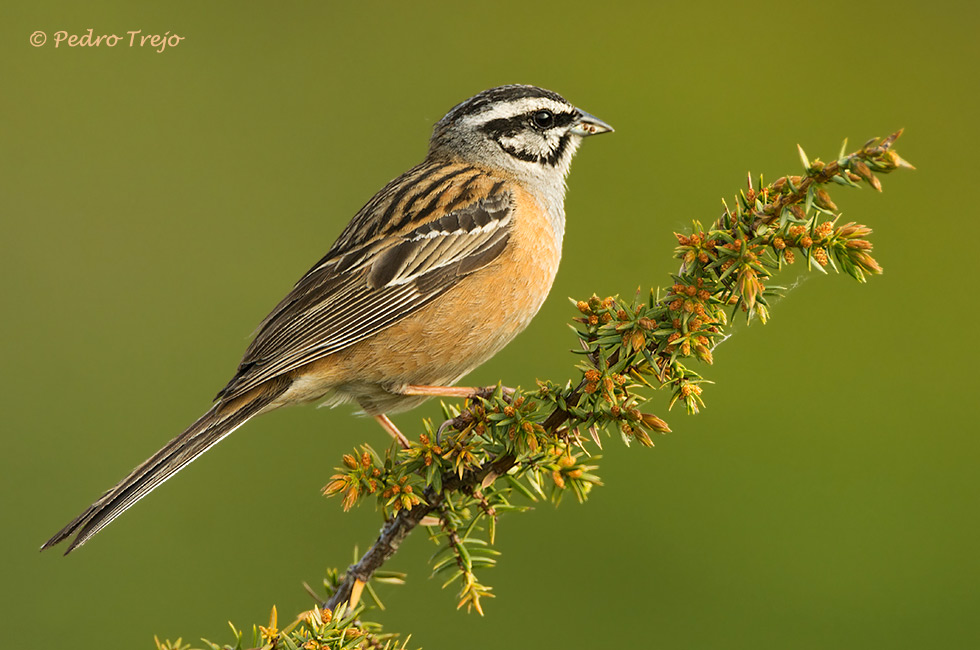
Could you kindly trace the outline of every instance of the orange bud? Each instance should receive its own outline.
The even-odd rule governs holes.
[[[645,431],[641,429],[634,430],[634,437],[643,445],[647,447],[653,447],[654,443],[653,442]]]
[[[852,170],[861,178],[869,182],[874,176],[866,164],[863,161],[857,160],[852,163]]]
[[[359,491],[355,485],[352,485],[346,490],[342,504],[343,509],[346,511],[350,510],[356,501]]]
[[[828,210],[837,211],[837,206],[831,199],[829,194],[823,188],[817,188],[814,194],[814,198],[817,205]]]
[[[642,415],[642,420],[644,424],[653,430],[659,433],[667,433],[671,431],[667,423],[660,418],[652,414],[645,414]]]
[[[866,270],[873,273],[879,274],[883,272],[882,267],[868,254],[861,252],[857,252],[851,257]]]
[[[322,493],[327,496],[331,496],[341,491],[346,487],[347,483],[346,477],[341,475],[335,475],[329,483],[322,489]]]
[[[699,344],[695,346],[695,351],[698,358],[708,364],[713,364],[713,355],[711,351],[707,346]]]
[[[557,469],[552,472],[552,479],[556,486],[561,489],[565,489],[565,482],[561,474]]]
[[[642,331],[634,331],[631,338],[631,343],[633,350],[640,350],[644,348],[646,344],[646,338]]]
[[[849,238],[854,237],[861,237],[866,236],[872,233],[871,229],[863,225],[858,224],[854,222],[850,222],[838,228],[838,233],[840,236]]]

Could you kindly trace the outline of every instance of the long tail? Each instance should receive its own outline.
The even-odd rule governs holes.
[[[44,544],[41,550],[57,545],[77,532],[78,534],[65,551],[65,555],[85,543],[138,501],[260,412],[287,389],[290,382],[285,379],[274,379],[264,384],[250,395],[246,395],[231,403],[218,403],[189,427],[143,463]]]

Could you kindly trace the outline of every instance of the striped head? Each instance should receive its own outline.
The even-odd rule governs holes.
[[[572,157],[585,136],[613,131],[611,126],[574,106],[557,93],[530,85],[506,85],[484,91],[454,107],[435,126],[430,143],[429,156],[454,158],[491,169],[505,170],[520,178],[551,184],[562,184],[568,172]]]

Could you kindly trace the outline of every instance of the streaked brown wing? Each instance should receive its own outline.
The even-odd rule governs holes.
[[[235,378],[218,394],[218,399],[232,399],[268,380],[343,349],[373,335],[419,309],[455,285],[461,278],[493,261],[504,250],[511,232],[514,197],[499,182],[469,198],[468,203],[447,212],[437,206],[460,205],[453,197],[443,195],[422,224],[400,234],[375,232],[360,246],[345,246],[332,257],[328,256],[309,272],[267,318],[245,354]],[[409,223],[418,224],[417,217]]]

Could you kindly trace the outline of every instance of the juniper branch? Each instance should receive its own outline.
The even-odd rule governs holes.
[[[356,582],[367,583],[384,563],[394,555],[401,543],[422,520],[438,509],[447,492],[462,492],[471,494],[489,478],[503,476],[513,468],[517,461],[516,454],[506,454],[481,466],[476,470],[466,471],[462,477],[452,473],[443,477],[443,490],[438,492],[430,486],[424,492],[425,502],[410,509],[403,509],[385,522],[377,539],[359,561],[349,567],[342,582],[321,606],[332,610],[341,604],[349,601]],[[555,432],[569,419],[569,412],[557,406],[550,413],[543,426],[546,431]],[[473,415],[469,409],[446,421],[451,428],[462,429],[472,421]],[[577,390],[568,401],[573,405],[578,401]]]
[[[885,172],[909,165],[890,149],[901,131],[881,141],[870,140],[856,152],[827,164],[817,160],[811,162],[799,148],[806,175],[782,177],[768,186],[754,188],[750,175],[748,190],[741,193],[735,211],[727,209],[707,233],[696,224],[693,236],[679,236],[678,256],[684,261],[671,293],[643,309],[634,304],[629,310],[609,308],[617,301],[610,299],[577,304],[592,328],[583,338],[592,368],[587,369],[579,385],[553,404],[540,423],[540,435],[553,440],[560,432],[610,419],[575,411],[583,392],[597,392],[599,380],[612,368],[618,377],[654,374],[662,384],[677,384],[674,400],[684,399],[689,411],[696,411],[700,400],[699,377],[677,361],[693,352],[704,361],[711,362],[710,344],[704,335],[717,334],[724,323],[719,305],[744,306],[749,313],[765,318],[765,290],[760,280],[771,274],[759,264],[763,247],[770,247],[777,254],[776,269],[785,261],[786,241],[808,250],[813,248],[813,239],[801,235],[801,223],[809,222],[813,231],[817,221],[806,216],[814,209],[831,216],[836,207],[821,186],[833,182],[852,185],[863,180],[880,192],[880,182],[870,171]],[[399,512],[387,521],[373,547],[347,572],[346,579],[325,604],[331,608],[348,599],[355,581],[366,582],[394,553],[400,543],[425,517],[438,510],[450,493],[472,494],[475,489],[509,473],[518,464],[518,453],[508,450],[465,472],[445,472],[438,490],[429,482],[424,492],[424,503]],[[635,414],[628,390],[624,390],[625,400],[619,400],[604,414],[619,422],[621,430],[647,444],[643,427],[662,433],[669,430],[660,418]],[[620,323],[634,321],[639,327],[616,328],[625,331],[620,344],[603,350],[596,343],[604,336],[600,326],[612,321],[612,311]],[[469,406],[440,427],[465,432],[480,416]],[[835,234],[847,250],[848,235],[859,231],[845,228]],[[672,332],[655,330],[657,320],[670,322]],[[700,342],[689,346],[692,332],[703,331]],[[881,271],[873,260],[864,265],[869,272]],[[825,227],[823,240],[831,243],[830,233]],[[648,344],[647,333],[652,332],[654,345]],[[718,252],[720,247],[733,253],[727,256]],[[691,307],[694,296],[701,302]],[[642,310],[647,318],[636,318]],[[625,411],[634,417],[620,417]],[[737,274],[727,271],[737,266]],[[818,265],[823,257],[816,253]]]

